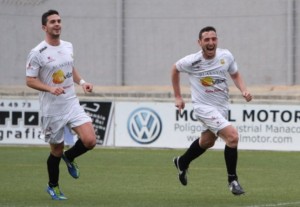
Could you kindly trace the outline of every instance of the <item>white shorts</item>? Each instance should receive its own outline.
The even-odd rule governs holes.
[[[209,130],[213,132],[216,136],[218,136],[218,132],[222,129],[232,124],[227,120],[228,118],[228,110],[224,109],[218,109],[211,107],[207,107],[203,108],[199,107],[199,108],[194,109],[194,114],[197,119],[201,122],[203,123],[203,131]]]
[[[92,122],[92,120],[86,113],[82,107],[78,104],[75,104],[67,114],[64,114],[60,116],[50,117],[42,117],[41,123],[45,141],[51,144],[58,144],[63,142],[64,140],[64,131],[65,127],[72,128],[82,125],[88,122]]]

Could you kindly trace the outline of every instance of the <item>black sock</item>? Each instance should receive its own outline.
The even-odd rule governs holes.
[[[47,161],[47,167],[49,179],[48,185],[51,187],[53,187],[58,186],[59,174],[59,166],[61,158],[62,157],[56,157],[50,153],[50,154]]]
[[[201,146],[199,144],[199,138],[193,142],[187,150],[181,157],[180,155],[179,163],[180,161],[180,165],[183,169],[187,169],[189,166],[190,162],[198,157],[206,151],[206,149],[201,148]]]
[[[73,147],[72,146],[69,150],[65,151],[65,155],[70,162],[71,162],[77,157],[83,154],[89,150],[90,149],[86,148],[80,139],[78,139]]]
[[[238,155],[237,148],[231,148],[226,145],[225,148],[224,153],[225,161],[227,169],[228,177],[228,181],[229,183],[234,180],[237,180],[237,175],[236,171],[237,165]]]

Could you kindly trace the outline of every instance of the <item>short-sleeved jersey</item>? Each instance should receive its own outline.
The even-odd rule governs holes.
[[[216,51],[216,56],[212,59],[206,59],[203,57],[202,50],[197,53],[191,54],[183,58],[176,62],[176,67],[178,71],[188,73],[191,87],[191,95],[194,108],[210,106],[215,107],[222,109],[228,109],[228,101],[229,97],[228,92],[229,92],[227,80],[227,74],[235,74],[238,70],[237,65],[232,54],[227,50],[218,48]]]
[[[65,93],[58,96],[56,96],[48,92],[40,92],[39,95],[40,104],[42,116],[49,117],[64,114],[68,112],[72,105],[79,102],[78,98],[76,97],[73,79],[73,68],[74,64],[73,59],[73,47],[71,43],[61,40],[59,46],[53,46],[49,45],[46,41],[43,41],[34,48],[31,51],[28,56],[26,66],[26,76],[31,77],[36,77],[43,83],[50,86],[55,86],[64,88]]]

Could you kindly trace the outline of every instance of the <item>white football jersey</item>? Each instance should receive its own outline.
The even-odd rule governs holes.
[[[229,92],[228,85],[227,73],[232,74],[236,73],[238,70],[237,65],[232,54],[227,50],[218,48],[216,51],[216,56],[212,59],[206,59],[203,57],[202,50],[196,53],[187,56],[183,58],[176,62],[176,67],[178,71],[188,73],[191,87],[191,95],[193,104],[195,108],[202,107],[211,106],[223,109],[228,109],[228,101],[229,97],[228,92]]]
[[[59,46],[53,46],[49,45],[46,41],[43,41],[34,48],[31,51],[28,56],[26,66],[26,76],[32,77],[36,77],[42,82],[47,85],[52,86],[63,87],[65,92],[65,93],[58,96],[53,95],[48,92],[40,92],[39,97],[42,116],[49,117],[53,116],[60,115],[67,113],[72,105],[79,102],[78,98],[76,97],[73,79],[73,73],[72,75],[74,65],[73,60],[73,47],[71,43],[61,40]]]

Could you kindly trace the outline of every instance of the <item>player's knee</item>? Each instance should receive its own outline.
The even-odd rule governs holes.
[[[87,140],[83,143],[85,147],[89,150],[93,149],[96,145],[96,139],[95,138],[91,138]]]
[[[200,141],[200,144],[201,148],[206,149],[208,149],[214,146],[215,142],[215,140],[209,139],[208,139],[204,141]]]
[[[56,157],[61,157],[63,154],[63,150],[61,151],[51,151],[51,154]]]
[[[210,142],[206,144],[206,148],[204,149],[208,149],[213,147],[215,143],[214,141],[212,142]]]
[[[228,137],[226,142],[227,146],[231,147],[232,148],[236,148],[238,145],[238,134],[236,133],[237,134],[232,134],[232,136]]]
[[[51,144],[50,147],[51,148],[50,151],[51,154],[56,157],[61,157],[63,153],[64,149],[64,144]]]

